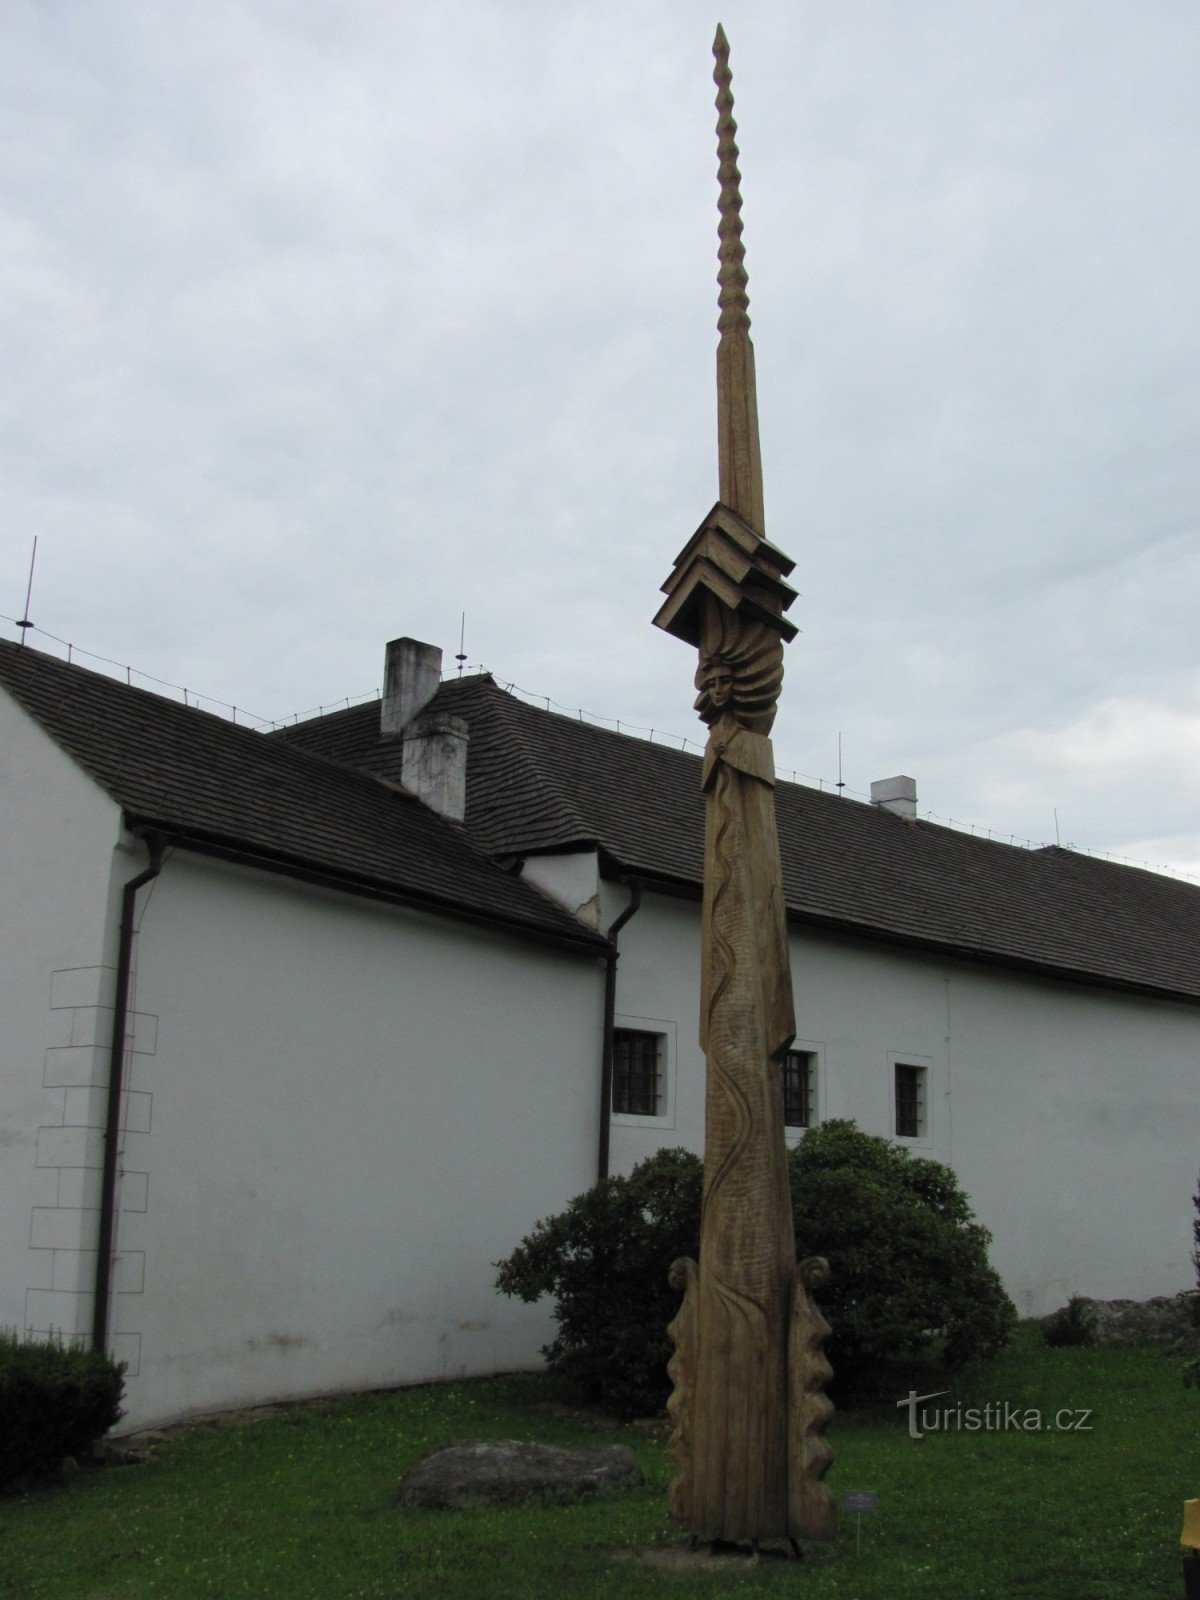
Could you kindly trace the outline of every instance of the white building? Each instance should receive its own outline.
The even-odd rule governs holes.
[[[1179,880],[1060,849],[1028,850],[918,821],[911,779],[873,784],[879,803],[868,806],[792,783],[776,788],[798,1031],[795,1066],[808,1081],[807,1105],[792,1107],[799,1117],[844,1117],[954,1166],[995,1239],[993,1257],[1022,1313],[1042,1314],[1074,1294],[1141,1297],[1189,1286],[1192,1206],[1200,1157],[1200,889]],[[611,1170],[624,1171],[665,1143],[703,1148],[703,1060],[697,1044],[699,911],[704,828],[698,757],[524,704],[485,676],[442,683],[425,710],[428,724],[458,718],[467,730],[465,827],[492,859],[515,868],[617,944],[615,1028],[653,1036],[659,1081],[640,1111],[611,1111]],[[369,704],[285,730],[289,742],[380,772],[392,757]],[[640,1042],[617,1039],[629,1055]]]
[[[2,1026],[0,1051],[0,1323],[34,1334],[100,1335],[129,1366],[126,1406],[130,1426],[205,1407],[529,1364],[546,1333],[546,1314],[495,1295],[493,1266],[537,1217],[558,1208],[594,1176],[596,1054],[602,1025],[604,943],[532,888],[500,870],[418,801],[388,785],[230,724],[16,646],[0,644],[0,785],[4,807]],[[127,1025],[114,1050],[122,1068],[110,1209],[103,1202],[123,890],[153,863],[159,874],[137,890]],[[98,1298],[98,1243],[111,1210],[112,1276]]]
[[[534,1364],[548,1314],[497,1296],[492,1264],[606,1166],[621,1171],[662,1145],[703,1145],[703,1061],[696,1044],[702,811],[697,758],[535,709],[481,676],[439,684],[437,652],[402,640],[390,648],[385,699],[265,736],[18,646],[0,642],[0,790],[4,811],[0,1066],[0,1326],[102,1339],[128,1364],[127,1424],[138,1426],[201,1408]],[[1200,889],[1063,850],[1024,851],[915,821],[903,782],[870,807],[783,783],[777,796],[800,1033],[790,1065],[794,1122],[845,1115],[953,1165],[996,1241],[992,1257],[1023,1312],[1051,1310],[1071,1293],[1142,1297],[1188,1284],[1200,1060]]]

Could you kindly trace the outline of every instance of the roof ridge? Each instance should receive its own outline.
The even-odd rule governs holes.
[[[125,694],[155,701],[181,712],[197,714],[223,727],[235,729],[240,733],[257,734],[259,730],[206,709],[198,703],[182,702],[157,690],[135,684],[85,666],[75,660],[68,660],[19,641],[0,639],[0,651],[10,654],[15,662],[32,657],[50,664],[52,668],[69,675],[76,674],[95,680]]]
[[[285,760],[315,763],[330,771],[336,772],[355,786],[378,784],[381,780],[372,772],[314,751],[301,744],[293,744],[251,727],[136,685],[125,683],[106,674],[27,647],[26,653],[35,655],[65,674],[80,674],[96,680],[116,693],[152,700],[166,708],[169,715],[185,718],[200,717],[220,728],[224,736],[255,742],[255,750],[273,752],[269,759],[276,760],[281,752],[286,752]],[[397,782],[384,785],[418,805],[423,805],[418,796]],[[67,748],[52,730],[46,730],[70,756],[91,771],[77,751]],[[91,773],[95,781],[116,799],[108,780],[96,773]],[[7,686],[25,705],[20,686],[6,679]],[[18,651],[23,647],[10,641],[0,641]]]
[[[270,736],[285,735],[293,731],[307,729],[315,724],[325,725],[333,721],[361,715],[374,706],[381,706],[384,696],[379,690],[354,698],[353,703],[334,702],[327,706],[316,708],[288,719],[274,721],[269,728],[262,730]],[[452,678],[441,677],[435,695],[447,686],[468,683],[472,686],[494,682],[494,676],[489,671],[481,670]]]
[[[1177,868],[1133,860],[1107,850],[1068,846],[1018,837],[1014,831],[946,819],[939,820],[931,813],[915,819],[919,829],[1019,852],[1024,858],[1058,854],[1085,862],[1180,883],[1192,888],[1200,888],[1196,878]],[[554,703],[542,704],[547,698],[528,691],[512,692],[516,685],[496,684],[514,703],[536,716],[574,728],[583,727],[595,734],[649,747],[666,756],[697,763],[702,760],[702,742],[662,730],[663,743],[652,737],[656,730],[620,725],[622,720],[580,710],[575,713]],[[781,769],[776,778],[776,790],[793,790],[817,797],[829,805],[853,804],[863,813],[881,809],[863,793],[835,793],[830,779],[786,777]],[[675,740],[697,745],[695,750],[676,747]]]
[[[571,728],[582,727],[595,735],[626,741],[652,749],[661,755],[700,766],[703,760],[702,750],[676,749],[672,744],[659,743],[641,733],[606,727],[599,723],[521,699],[497,684],[497,688],[509,705],[519,708],[521,713],[562,723]],[[830,808],[854,807],[862,815],[877,815],[884,809],[870,800],[853,795],[836,794],[815,784],[802,782],[776,775],[776,790],[799,792]],[[912,823],[921,831],[929,831],[972,843],[995,846],[1019,852],[1023,856],[1036,856],[1044,847],[1032,848],[983,833],[952,827],[920,817]],[[1102,859],[1087,852],[1067,851],[1064,847],[1062,853],[1091,860]],[[587,824],[574,805],[569,805],[570,812],[584,829]],[[1164,875],[1147,868],[1143,870],[1158,878]],[[1121,867],[1127,864],[1107,861],[1107,865]]]
[[[336,719],[345,719],[361,714],[374,705],[380,705],[382,697],[376,693],[358,700],[352,705],[338,704],[289,720],[278,721],[262,731],[266,737],[283,739],[288,734],[298,729],[304,729],[315,723],[326,724]]]

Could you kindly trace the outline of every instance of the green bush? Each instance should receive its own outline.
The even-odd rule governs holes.
[[[874,1385],[889,1372],[935,1356],[949,1366],[991,1355],[1007,1342],[1016,1314],[986,1256],[990,1235],[978,1225],[951,1169],[859,1131],[852,1122],[834,1121],[813,1129],[788,1155],[798,1254],[827,1256],[833,1276],[820,1300],[834,1329],[827,1348],[835,1370],[835,1392],[842,1402]],[[572,1200],[564,1212],[540,1223],[499,1268],[498,1289],[528,1302],[552,1295],[559,1332],[544,1352],[551,1370],[566,1378],[582,1397],[629,1416],[660,1410],[669,1391],[665,1371],[671,1348],[665,1329],[678,1307],[678,1296],[667,1285],[668,1266],[678,1255],[697,1256],[703,1163],[684,1150],[663,1150],[625,1176],[611,1178]]]
[[[573,1199],[564,1212],[541,1223],[499,1267],[497,1286],[504,1293],[532,1303],[548,1293],[556,1300],[557,1335],[544,1352],[551,1370],[565,1377],[585,1400],[604,1403],[623,1417],[648,1414],[661,1408],[668,1390],[664,1371],[672,1349],[665,1330],[677,1310],[678,1296],[666,1281],[670,1263],[680,1255],[697,1255],[702,1163],[687,1150],[663,1150],[625,1177],[612,1177]]]
[[[11,1333],[0,1332],[0,1485],[55,1465],[62,1457],[78,1455],[113,1426],[119,1417],[124,1367],[98,1352],[70,1348],[59,1343],[22,1342]]]
[[[992,1356],[1006,1345],[1016,1324],[1016,1312],[987,1256],[992,1235],[975,1221],[969,1201],[951,1168],[861,1131],[850,1121],[833,1121],[812,1129],[788,1157],[798,1255],[825,1255],[833,1276],[819,1298],[834,1331],[826,1347],[835,1372],[835,1393],[843,1400],[887,1380],[887,1373],[937,1358],[947,1369]]]
[[[1041,1325],[1043,1339],[1046,1345],[1054,1348],[1091,1346],[1096,1343],[1095,1315],[1080,1297],[1072,1296],[1066,1305],[1044,1319]]]

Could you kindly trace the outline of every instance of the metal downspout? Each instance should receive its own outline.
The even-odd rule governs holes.
[[[102,1352],[107,1347],[112,1259],[115,1228],[115,1207],[120,1128],[120,1110],[123,1085],[136,897],[139,889],[160,874],[166,842],[157,834],[146,834],[145,841],[151,859],[148,868],[124,884],[115,988],[113,1024],[108,1085],[92,1332],[93,1348]]]
[[[640,907],[642,891],[640,881],[628,880],[631,891],[630,902],[608,929],[607,936],[612,948],[606,959],[600,1114],[600,1128],[598,1162],[598,1182],[603,1182],[609,1174],[611,1107],[613,1068],[613,1047],[617,962],[619,958],[617,935]]]

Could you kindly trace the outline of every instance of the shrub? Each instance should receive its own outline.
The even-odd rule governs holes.
[[[678,1256],[698,1254],[702,1161],[683,1149],[662,1150],[625,1177],[611,1177],[573,1199],[564,1212],[540,1223],[499,1268],[497,1287],[505,1294],[531,1302],[552,1294],[559,1331],[543,1352],[552,1371],[562,1375],[585,1400],[604,1403],[623,1417],[646,1414],[661,1409],[669,1389],[664,1374],[671,1348],[665,1329],[677,1310],[678,1296],[666,1281],[670,1263]]]
[[[831,1121],[812,1130],[790,1153],[789,1168],[798,1255],[825,1255],[831,1264],[831,1282],[819,1298],[834,1330],[826,1347],[835,1370],[835,1392],[843,1400],[868,1387],[874,1377],[886,1383],[888,1372],[937,1358],[948,1369],[996,1354],[1007,1342],[1016,1323],[1016,1312],[987,1256],[991,1234],[975,1221],[969,1201],[951,1168],[861,1131],[850,1121]]]
[[[788,1156],[798,1256],[821,1254],[831,1260],[832,1280],[820,1298],[834,1330],[828,1346],[839,1399],[849,1398],[883,1374],[936,1354],[951,1366],[1001,1349],[1015,1323],[1015,1312],[987,1258],[988,1232],[973,1221],[970,1206],[950,1169],[860,1131],[849,1121],[815,1127]],[[499,1268],[498,1289],[529,1302],[551,1294],[559,1331],[544,1351],[551,1370],[565,1377],[583,1397],[629,1417],[661,1409],[668,1392],[665,1370],[671,1347],[665,1331],[679,1304],[666,1280],[670,1262],[679,1255],[697,1256],[703,1163],[685,1150],[664,1150],[637,1166],[629,1176],[611,1178],[572,1200],[564,1212],[539,1224]]]
[[[1073,1295],[1066,1305],[1043,1320],[1041,1326],[1043,1339],[1046,1345],[1052,1347],[1081,1347],[1095,1344],[1097,1338],[1094,1315],[1083,1299]]]
[[[105,1433],[119,1419],[124,1367],[101,1353],[68,1347],[58,1343],[21,1342],[13,1333],[0,1333],[0,1484],[52,1466],[66,1456],[77,1455]]]

